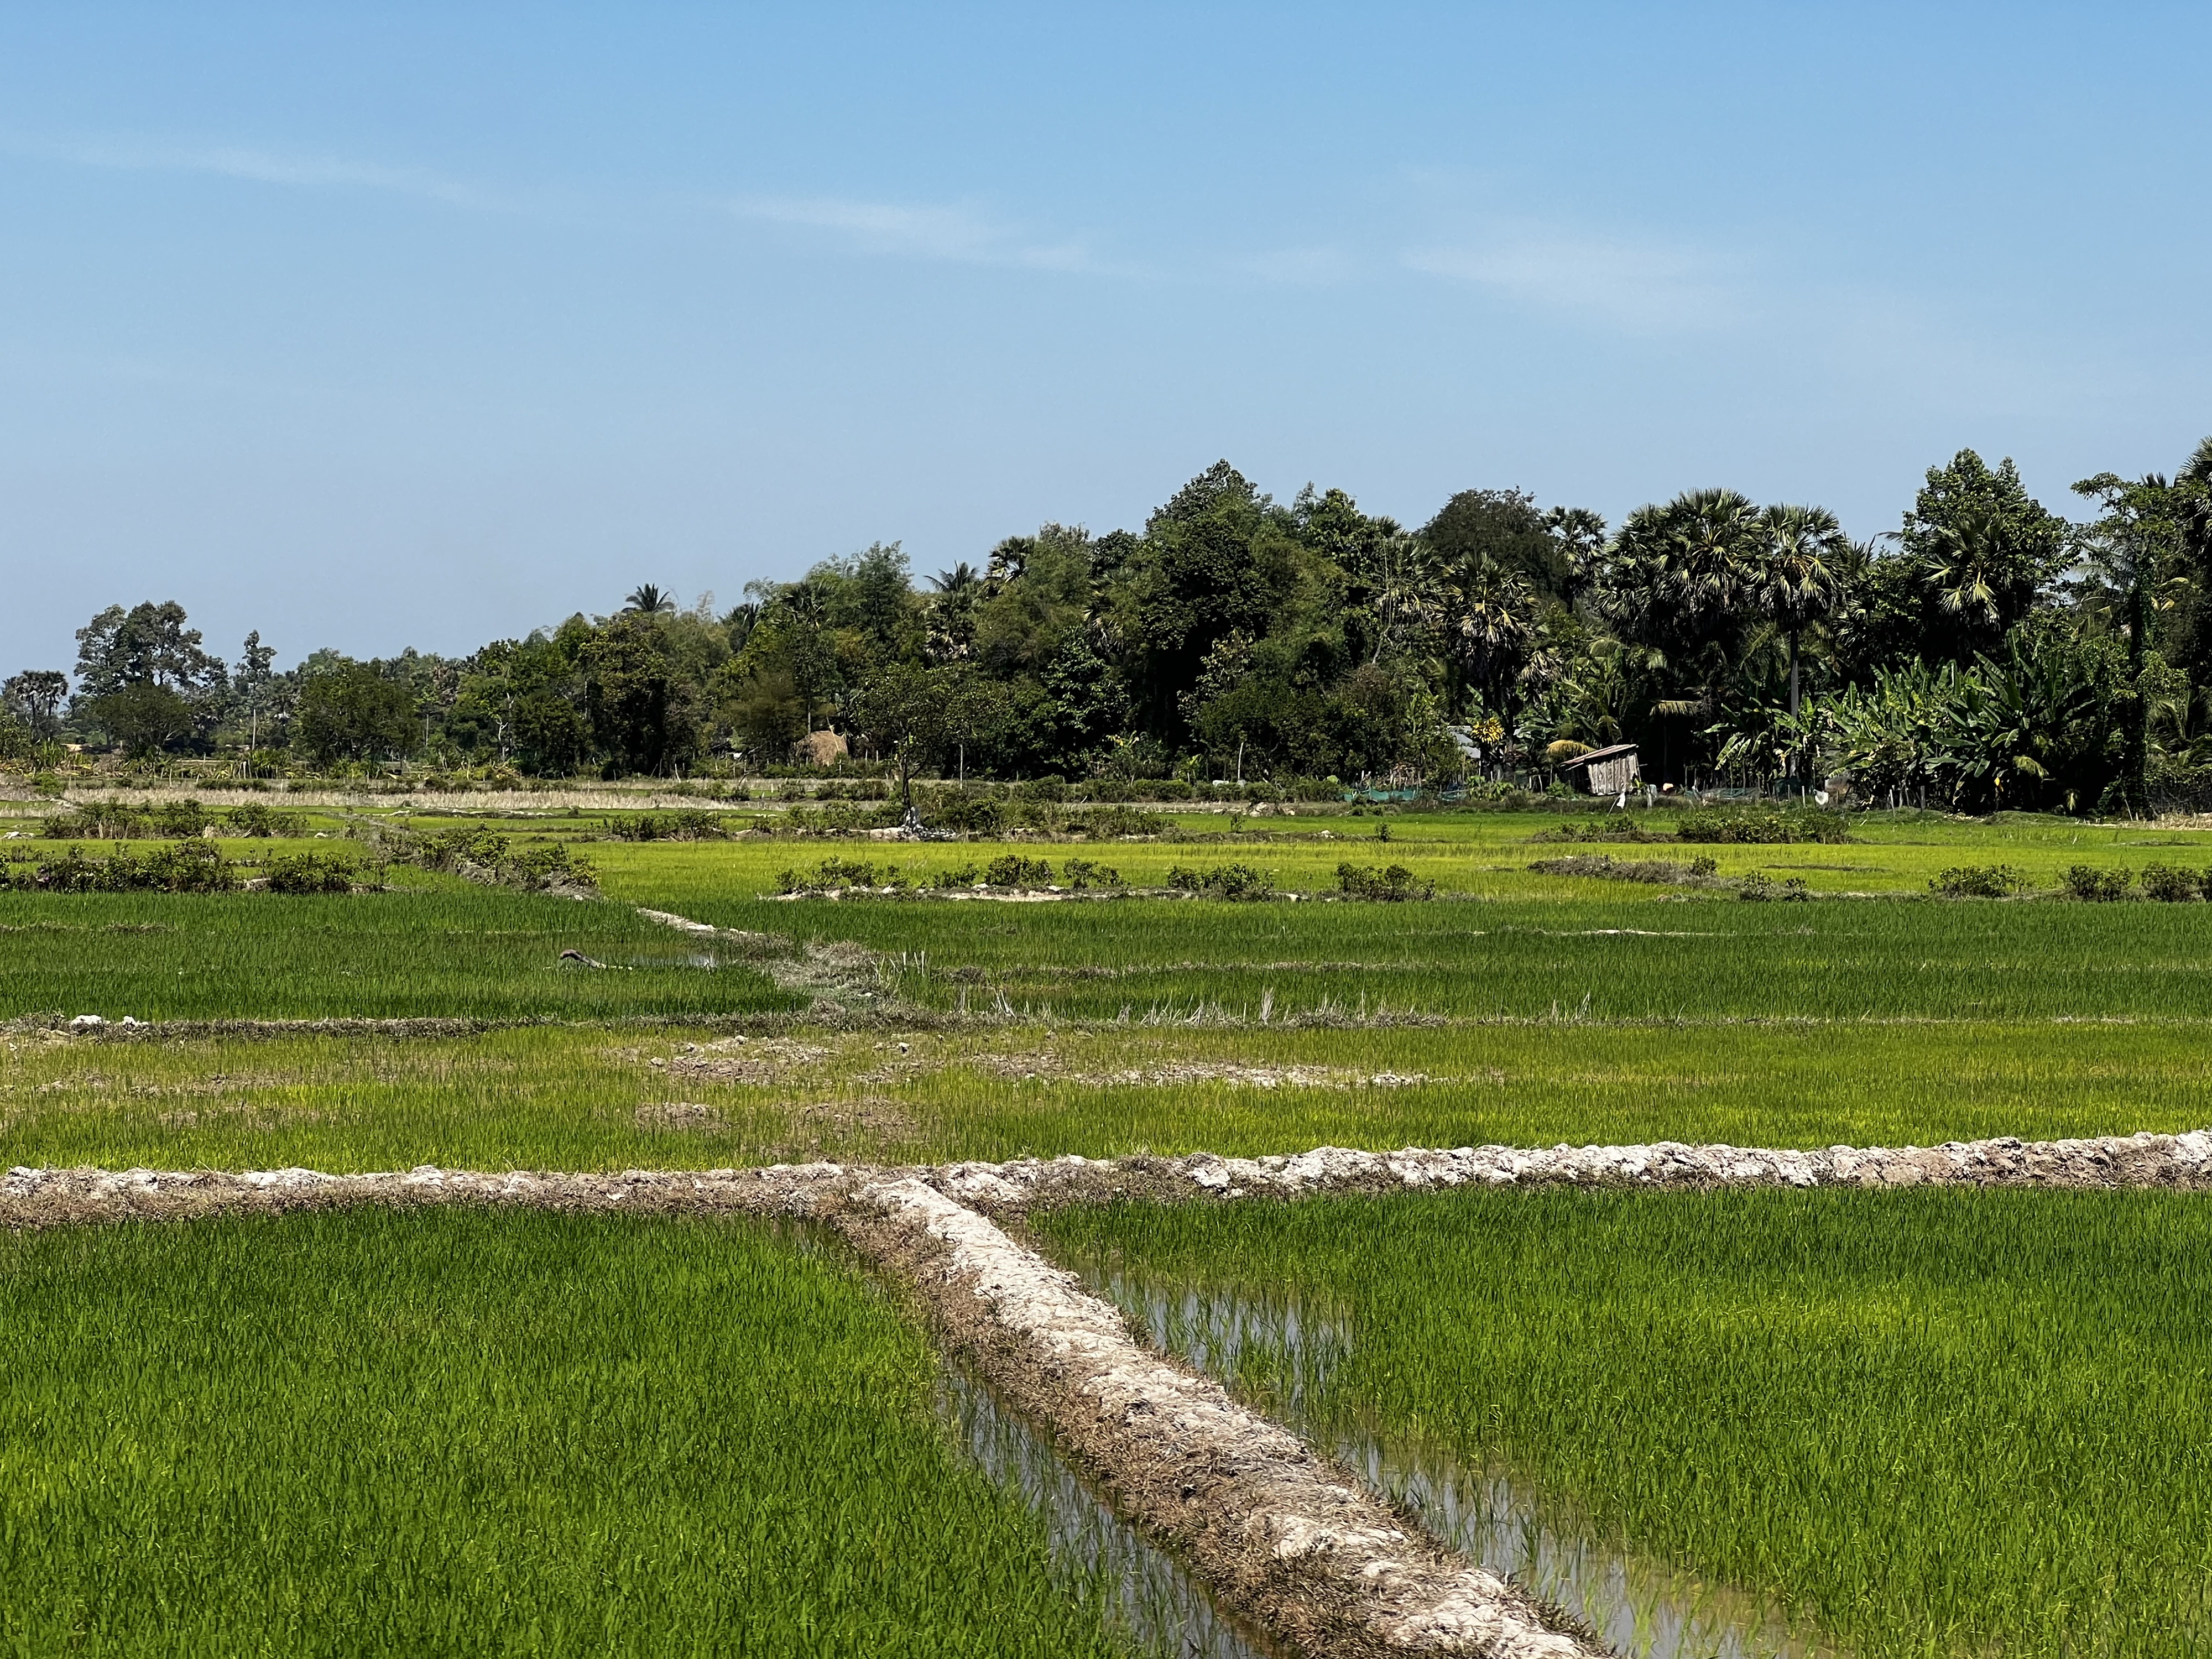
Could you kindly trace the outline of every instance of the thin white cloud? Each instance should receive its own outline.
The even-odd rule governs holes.
[[[363,189],[405,195],[468,208],[501,209],[512,204],[481,186],[427,170],[360,162],[327,155],[293,154],[244,146],[176,144],[131,139],[104,139],[89,142],[21,143],[6,146],[15,152],[82,166],[117,170],[194,173],[294,187]]]
[[[1582,317],[1623,331],[1646,335],[1699,331],[1743,320],[1746,299],[1721,260],[1686,247],[1599,235],[1535,224],[1500,224],[1462,242],[1411,249],[1403,257],[1406,265],[1427,274],[1474,284],[1523,304]]]
[[[802,198],[750,196],[729,201],[730,210],[743,218],[829,232],[860,251],[878,255],[1066,271],[1097,272],[1106,268],[1077,242],[1042,240],[967,204],[911,205],[823,197]]]

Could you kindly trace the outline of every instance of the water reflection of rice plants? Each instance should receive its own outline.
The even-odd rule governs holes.
[[[1001,1486],[1013,1492],[1044,1522],[1055,1567],[1079,1600],[1103,1593],[1115,1622],[1141,1654],[1165,1659],[1261,1659],[1273,1650],[1231,1625],[1178,1563],[1146,1540],[1082,1482],[1043,1437],[999,1402],[985,1387],[955,1369],[943,1372],[934,1396],[937,1410],[972,1458]]]
[[[1091,1265],[1085,1271],[1093,1291],[1110,1298],[1147,1340],[1326,1444],[1370,1490],[1412,1513],[1449,1546],[1595,1632],[1613,1651],[1638,1659],[1814,1659],[1832,1650],[1789,1627],[1778,1610],[1741,1592],[1635,1557],[1589,1534],[1560,1504],[1541,1504],[1528,1486],[1500,1471],[1469,1470],[1439,1449],[1364,1427],[1324,1429],[1316,1419],[1334,1376],[1352,1349],[1352,1322],[1338,1310],[1308,1306],[1282,1292],[1158,1279]]]

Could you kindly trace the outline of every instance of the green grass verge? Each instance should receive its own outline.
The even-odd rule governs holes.
[[[746,1225],[517,1213],[365,1210],[310,1217],[66,1231],[0,1239],[0,1643],[9,1653],[666,1653],[1059,1655],[1112,1653],[1096,1595],[1054,1586],[1040,1524],[959,1458],[928,1411],[933,1361],[925,1340],[847,1266]]]
[[[317,898],[266,895],[0,895],[0,1018],[46,1012],[154,1019],[457,1017],[495,1019],[616,1018],[640,1014],[738,1013],[794,1007],[802,1000],[777,991],[763,975],[638,917],[630,908],[470,889]],[[568,948],[620,969],[597,972],[561,961]]]
[[[1683,1141],[1814,1147],[2185,1130],[2212,1125],[2202,1024],[1906,1022],[1885,1024],[1527,1025],[1299,1030],[1066,1027],[892,1034],[809,1030],[738,1046],[716,1032],[530,1027],[438,1039],[302,1037],[126,1043],[16,1037],[0,1051],[0,1164],[393,1170],[424,1162],[484,1169],[703,1168],[817,1158],[902,1162],[1031,1155],[1288,1152],[1310,1146]]]
[[[1482,1194],[1211,1208],[1063,1212],[1039,1223],[1065,1258],[1109,1262],[1143,1285],[1231,1287],[1346,1321],[1350,1347],[1331,1373],[1305,1378],[1308,1413],[1449,1447],[1469,1467],[1516,1471],[1601,1534],[1727,1582],[1777,1595],[1857,1653],[2179,1659],[2212,1647],[2212,1209],[2191,1195],[1933,1191],[1901,1194]],[[1298,1376],[1287,1353],[1255,1339],[1242,1358],[1239,1384],[1266,1402]]]

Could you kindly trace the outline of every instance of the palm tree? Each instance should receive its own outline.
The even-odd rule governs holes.
[[[1419,536],[1401,532],[1378,538],[1371,551],[1372,605],[1378,626],[1371,663],[1379,664],[1402,632],[1418,629],[1431,615],[1437,593],[1430,545]]]
[[[1726,489],[1687,491],[1663,507],[1649,505],[1629,515],[1613,546],[1600,610],[1644,642],[1695,648],[1720,640],[1737,625],[1750,584],[1753,563],[1766,538],[1759,509],[1741,493]]]
[[[660,589],[655,584],[645,583],[637,587],[627,597],[623,608],[624,611],[648,615],[669,614],[676,611],[677,605],[674,597]]]
[[[1987,507],[1973,505],[1964,507],[1954,522],[1936,528],[1927,573],[1942,611],[1994,628],[2002,622],[2001,595],[2012,574],[2002,542],[2005,527],[1997,514]]]
[[[1515,719],[1522,690],[1539,658],[1535,594],[1527,578],[1485,557],[1462,569],[1449,592],[1446,631],[1449,647],[1470,681],[1480,688],[1486,702],[1500,719],[1504,750],[1509,756],[1515,749]]]
[[[957,597],[964,594],[981,583],[983,578],[981,574],[963,560],[959,562],[951,569],[924,578],[939,593],[950,597]]]
[[[1804,506],[1770,507],[1762,517],[1768,540],[1752,571],[1750,587],[1753,604],[1789,640],[1790,714],[1795,720],[1801,712],[1800,647],[1802,631],[1833,611],[1841,595],[1840,568],[1851,547],[1834,515],[1824,508]]]

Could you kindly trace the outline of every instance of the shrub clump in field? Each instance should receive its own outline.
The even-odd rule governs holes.
[[[1024,889],[1042,886],[1053,882],[1054,873],[1050,862],[1010,853],[992,860],[985,866],[984,879],[990,886]]]
[[[234,838],[265,838],[298,836],[305,831],[305,815],[271,807],[264,802],[247,802],[216,813],[194,797],[137,805],[119,800],[88,802],[46,820],[40,832],[42,838],[58,840],[187,839],[210,832]]]
[[[2129,897],[2134,880],[2133,872],[2124,869],[2107,870],[2085,865],[2075,865],[2068,869],[2062,881],[2067,896],[2078,901],[2104,902],[2122,901]]]
[[[2139,878],[2144,898],[2166,902],[2193,902],[2202,896],[2212,896],[2212,871],[2199,872],[2154,862],[2146,866]]]
[[[1702,856],[1688,866],[1668,860],[1617,860],[1607,854],[1577,854],[1565,857],[1535,860],[1528,867],[1532,872],[1548,875],[1597,878],[1665,885],[1705,886],[1716,884],[1714,860]]]
[[[1197,896],[1235,902],[1257,902],[1273,899],[1279,896],[1271,873],[1238,862],[1200,872],[1178,866],[1170,868],[1165,879],[1168,888]]]
[[[295,854],[281,854],[270,859],[266,868],[267,891],[289,895],[323,895],[351,893],[357,874],[356,867],[349,860],[337,854],[312,850]]]
[[[557,842],[514,848],[507,837],[482,826],[459,826],[443,832],[415,837],[403,844],[400,858],[426,869],[451,872],[482,884],[508,886],[526,890],[580,896],[597,893],[597,876],[587,859]]]
[[[615,817],[608,821],[607,833],[615,839],[640,842],[663,841],[693,841],[728,838],[726,821],[719,812],[700,808],[684,808],[665,812],[648,812]]]
[[[851,887],[875,887],[877,867],[860,858],[826,858],[805,874],[789,868],[775,878],[778,894],[828,894]]]
[[[1740,900],[1750,902],[1805,902],[1811,898],[1808,885],[1802,878],[1790,877],[1778,884],[1763,872],[1753,872],[1741,878],[1738,883],[1737,896]]]
[[[1006,815],[1002,802],[989,795],[948,792],[932,799],[925,799],[917,805],[925,821],[933,828],[987,838],[1000,834],[1006,825]]]
[[[1407,867],[1395,863],[1379,871],[1375,866],[1344,863],[1339,865],[1336,872],[1340,892],[1350,898],[1381,902],[1400,902],[1434,898],[1434,883],[1418,880]]]
[[[228,809],[223,817],[222,832],[236,838],[294,838],[306,833],[306,818],[303,813],[275,808],[262,801],[243,803]]]
[[[1539,832],[1528,838],[1531,843],[1650,843],[1668,840],[1623,814],[1605,818],[1567,823]]]
[[[2027,878],[2006,865],[1990,866],[1966,866],[1947,868],[1929,880],[1929,890],[1942,896],[1950,898],[2003,898],[2027,888]]]
[[[189,840],[155,848],[141,858],[121,848],[104,860],[90,858],[73,844],[61,856],[34,866],[24,884],[39,890],[76,893],[149,891],[176,893],[212,893],[234,890],[240,884],[238,876],[213,845]]]
[[[1790,844],[1803,842],[1834,844],[1850,841],[1846,822],[1840,813],[1820,811],[1788,813],[1772,811],[1741,813],[1701,809],[1685,814],[1676,825],[1676,840],[1711,844]]]
[[[1119,889],[1125,884],[1118,870],[1083,859],[1071,857],[1064,861],[1062,868],[1066,885],[1072,890],[1079,891],[1095,888]]]
[[[878,866],[872,862],[834,856],[823,859],[811,872],[787,868],[777,877],[776,892],[787,895],[811,896],[849,891],[884,893],[896,896],[912,893],[918,881],[894,863]],[[965,872],[970,883],[975,878],[972,867]]]
[[[1095,839],[1116,839],[1130,837],[1174,837],[1178,826],[1164,814],[1144,811],[1129,805],[1116,804],[1098,808],[1071,819],[1070,826]]]
[[[194,798],[153,805],[135,805],[123,801],[89,802],[46,820],[41,834],[51,839],[88,839],[185,838],[195,836],[213,820],[205,807]]]

